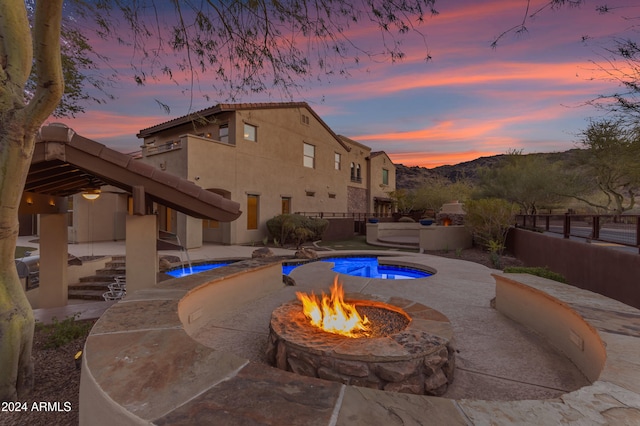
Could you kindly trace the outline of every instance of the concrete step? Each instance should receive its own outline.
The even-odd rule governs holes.
[[[127,267],[124,266],[117,268],[108,268],[100,269],[96,270],[96,275],[104,276],[108,276],[125,275],[126,273],[126,268]]]
[[[68,298],[71,299],[94,300],[104,301],[103,294],[106,290],[68,290]]]
[[[94,281],[82,282],[74,284],[68,286],[68,290],[97,290],[108,291],[108,285],[114,282],[112,281],[106,281]]]
[[[114,282],[116,276],[125,275],[123,274],[119,274],[115,273],[113,274],[109,274],[95,275],[83,277],[80,277],[79,280],[81,283],[100,282]]]

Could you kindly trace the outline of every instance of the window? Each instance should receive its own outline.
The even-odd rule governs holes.
[[[309,125],[309,116],[302,114],[301,117],[301,122],[306,125]]]
[[[244,139],[246,140],[253,141],[257,141],[257,130],[256,126],[244,123]]]
[[[353,182],[361,182],[361,169],[360,164],[351,163],[351,169],[350,174],[352,183]]]
[[[218,136],[218,140],[222,142],[228,143],[229,141],[229,125],[227,124],[221,124],[219,128]]]
[[[335,153],[334,158],[335,170],[341,170],[341,154],[337,153]]]
[[[259,202],[259,195],[248,194],[247,197],[247,229],[250,230],[258,229],[258,224]]]
[[[310,144],[304,143],[303,154],[304,155],[303,162],[304,167],[313,168],[315,168],[315,146]]]
[[[202,225],[203,229],[215,229],[219,228],[219,221],[215,220],[202,220]]]
[[[282,209],[281,213],[284,214],[290,214],[291,210],[291,197],[282,197],[281,200],[281,205]]]
[[[389,171],[386,169],[382,169],[382,184],[387,185],[389,184]]]

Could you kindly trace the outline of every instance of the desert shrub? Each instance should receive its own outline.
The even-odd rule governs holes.
[[[564,283],[568,283],[567,282],[566,278],[561,274],[554,272],[550,270],[546,267],[517,267],[508,267],[504,269],[504,273],[526,273]]]
[[[502,199],[488,198],[487,199],[469,200],[463,205],[466,212],[465,220],[465,224],[471,231],[476,241],[483,247],[492,253],[501,254],[504,249],[508,231],[514,222],[516,209],[514,204]]]
[[[292,243],[299,245],[305,241],[317,240],[321,239],[324,232],[330,223],[326,220],[317,218],[309,218],[305,216],[294,214],[282,214],[268,220],[266,225],[271,238],[275,240],[277,239],[281,244]]]
[[[77,318],[79,314],[68,317],[60,322],[55,317],[50,325],[38,324],[45,332],[47,336],[46,342],[44,345],[46,349],[54,348],[58,348],[79,338],[85,337],[91,329],[93,322],[89,321],[78,321]]]

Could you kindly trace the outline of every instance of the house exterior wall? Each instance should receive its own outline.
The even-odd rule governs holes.
[[[104,187],[99,198],[92,201],[84,199],[80,193],[72,196],[72,200],[69,205],[72,215],[68,217],[67,235],[69,243],[84,243],[92,241],[111,241],[125,239],[125,220],[127,213],[127,194],[118,194],[119,190],[113,187]]]
[[[378,152],[370,157],[370,194],[368,199],[369,206],[368,211],[378,215],[386,215],[391,213],[392,203],[389,193],[395,191],[396,187],[396,167],[386,153],[382,152]],[[386,170],[386,184],[383,178],[384,174]]]
[[[197,220],[177,220],[175,231],[188,248],[198,246],[203,240],[234,244],[261,241],[267,234],[266,221],[282,213],[284,197],[290,200],[289,212],[349,212],[366,213],[369,209],[368,193],[370,148],[353,141],[346,143],[337,136],[305,106],[279,108],[247,108],[221,112],[196,124],[190,123],[164,129],[144,137],[143,156],[141,160],[194,182],[203,187],[241,203],[242,217],[231,223],[213,223]],[[248,196],[258,196],[258,229],[248,229]],[[314,146],[313,168],[304,166],[304,144]],[[246,139],[244,135],[245,124],[255,127],[255,141]],[[351,163],[360,166],[359,180],[352,177]],[[220,132],[220,127],[229,129],[224,139]],[[395,168],[393,174],[395,186]]]

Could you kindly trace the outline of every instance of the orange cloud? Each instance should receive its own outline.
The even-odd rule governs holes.
[[[90,110],[78,118],[74,119],[53,119],[50,121],[63,123],[70,127],[79,135],[89,138],[106,145],[110,145],[109,141],[117,141],[117,146],[113,146],[114,149],[129,151],[138,150],[142,142],[135,135],[142,129],[154,124],[160,123],[168,120],[167,116],[156,115],[156,116],[142,116],[120,114],[111,112],[105,112],[94,110]]]

